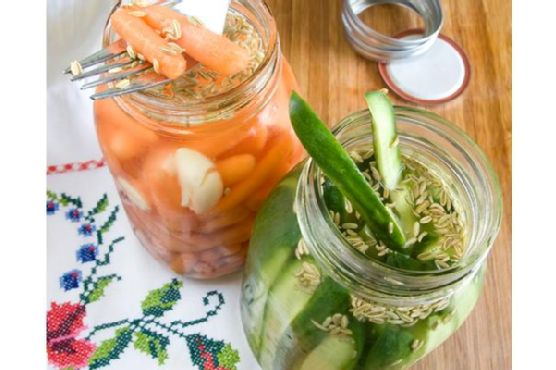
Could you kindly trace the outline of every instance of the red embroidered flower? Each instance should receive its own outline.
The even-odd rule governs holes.
[[[87,340],[83,339],[76,339],[76,337],[85,327],[83,322],[85,315],[85,307],[77,303],[73,304],[69,302],[64,303],[60,305],[52,301],[51,307],[47,314],[47,345],[48,359],[50,363],[60,368],[64,368],[71,367],[78,368],[86,366],[90,356],[95,349],[95,345]]]

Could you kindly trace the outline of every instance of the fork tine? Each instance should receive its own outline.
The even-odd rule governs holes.
[[[107,61],[120,56],[126,53],[126,44],[124,40],[120,39],[112,44],[106,48],[100,50],[84,58],[78,62],[84,68],[103,62]],[[71,72],[71,66],[65,69],[63,73],[67,74]]]
[[[86,68],[99,63],[105,62],[118,57],[126,53],[125,50],[114,53],[111,52],[106,49],[103,49],[78,62],[81,64],[82,68]],[[71,73],[71,67],[67,67],[64,71],[65,75]]]
[[[121,73],[109,75],[108,77],[104,78],[100,78],[96,80],[89,83],[83,85],[80,89],[86,89],[94,87],[110,82],[126,78],[139,73],[145,71],[153,66],[149,64],[145,64],[139,68],[128,71]]]
[[[90,77],[95,76],[102,73],[110,71],[111,69],[118,68],[124,68],[128,66],[130,66],[137,61],[132,60],[125,62],[121,63],[105,64],[100,67],[91,70],[78,75],[73,76],[70,81],[75,81]]]
[[[137,91],[154,87],[164,84],[168,83],[172,80],[168,79],[163,79],[163,80],[151,83],[143,84],[132,84],[128,87],[122,89],[118,88],[111,88],[95,94],[91,96],[91,100],[97,100],[114,97],[130,93]]]

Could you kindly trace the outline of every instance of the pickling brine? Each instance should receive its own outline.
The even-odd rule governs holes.
[[[237,72],[226,60],[206,59],[215,53],[203,49],[203,45],[189,45],[190,52],[205,63],[200,63],[184,50],[187,67],[186,72],[165,86],[110,99],[95,101],[94,107],[98,139],[122,199],[123,205],[139,240],[156,257],[165,262],[177,273],[196,278],[213,278],[239,270],[243,265],[257,210],[278,182],[305,154],[292,129],[288,112],[289,95],[297,85],[290,66],[281,54],[274,20],[261,0],[233,1],[227,16],[223,36],[235,47],[239,46],[248,56],[245,68]],[[207,44],[205,48],[228,45],[222,52],[234,49],[215,35],[213,44]],[[207,33],[199,24],[190,24],[185,20],[183,32],[190,32],[192,27]],[[176,50],[183,45],[177,34],[172,36],[170,46]],[[116,37],[110,28],[106,30],[105,46]],[[139,11],[148,24],[150,11]]]

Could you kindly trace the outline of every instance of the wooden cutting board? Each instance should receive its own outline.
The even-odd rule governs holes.
[[[458,99],[445,104],[427,107],[461,127],[478,142],[492,162],[501,180],[504,200],[504,214],[501,231],[490,255],[485,290],[474,312],[457,333],[425,359],[414,366],[414,370],[511,370],[511,126],[511,2],[503,0],[442,0],[445,21],[442,33],[455,40],[466,52],[471,64],[471,79],[467,90]],[[363,94],[366,90],[386,87],[378,73],[376,64],[356,55],[344,38],[340,18],[342,0],[267,0],[277,22],[284,54],[292,65],[303,94],[322,118],[333,124],[351,112],[365,108]],[[390,5],[381,5],[365,14],[365,21],[382,32],[392,34],[421,25],[419,18],[406,9]],[[398,99],[399,104],[410,105]]]

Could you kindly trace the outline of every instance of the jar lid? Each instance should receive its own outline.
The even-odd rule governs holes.
[[[468,60],[463,50],[451,39],[441,33],[430,48],[425,53],[405,59],[379,63],[379,73],[390,89],[400,97],[405,100],[421,104],[434,104],[446,102],[455,99],[465,90],[469,81],[470,73],[470,68]],[[401,39],[411,39],[417,37],[424,32],[420,29],[412,29],[395,36]]]

